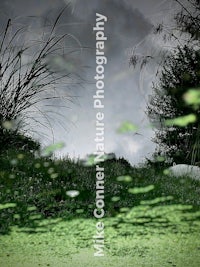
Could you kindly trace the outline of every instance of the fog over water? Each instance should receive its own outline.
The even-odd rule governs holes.
[[[39,139],[45,145],[55,142],[64,141],[66,145],[60,154],[72,157],[83,157],[87,154],[95,152],[95,133],[96,111],[93,107],[93,95],[96,89],[94,81],[95,69],[95,36],[93,30],[96,12],[101,13],[109,18],[104,28],[107,38],[105,52],[108,62],[105,68],[105,97],[104,101],[105,127],[105,152],[112,152],[119,156],[127,158],[133,164],[141,162],[145,157],[149,157],[154,150],[155,146],[151,140],[153,133],[145,113],[148,96],[151,92],[151,86],[157,69],[156,64],[150,64],[142,71],[129,66],[129,59],[134,47],[138,45],[139,52],[144,55],[148,53],[155,56],[162,46],[154,37],[150,36],[153,24],[170,19],[170,13],[173,9],[173,1],[147,0],[83,0],[0,0],[1,24],[4,25],[9,17],[19,25],[28,24],[29,33],[25,34],[25,39],[38,38],[42,33],[42,18],[48,18],[49,21],[53,21],[63,6],[69,4],[61,18],[56,31],[56,35],[68,33],[72,36],[68,40],[68,46],[84,46],[60,61],[60,65],[69,64],[76,68],[75,72],[81,76],[83,80],[81,84],[74,87],[60,86],[61,94],[70,94],[74,96],[73,102],[54,101],[54,107],[47,107],[52,110],[53,119],[49,119],[50,127],[35,126],[34,136]],[[139,126],[138,135],[131,134],[119,135],[117,129],[121,123],[128,120]],[[68,108],[62,107],[64,103]],[[56,113],[62,114],[62,116],[56,115]],[[46,110],[41,106],[42,110]]]

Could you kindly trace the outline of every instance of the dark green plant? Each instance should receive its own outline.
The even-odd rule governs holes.
[[[167,165],[170,162],[193,164],[199,164],[200,160],[200,125],[199,127],[200,118],[199,105],[193,106],[188,104],[185,100],[185,96],[189,90],[193,89],[198,92],[200,89],[200,73],[199,26],[200,8],[199,1],[193,0],[188,0],[184,2],[177,0],[173,0],[175,10],[174,25],[171,29],[163,24],[157,25],[154,29],[155,34],[172,48],[167,51],[161,51],[163,56],[160,61],[157,73],[157,82],[153,84],[153,92],[149,99],[147,107],[147,113],[155,129],[155,138],[152,140],[158,145],[153,157],[155,159],[160,156],[165,157]],[[145,66],[152,57],[150,56],[139,58],[136,53],[133,56],[134,60],[133,65],[135,66],[140,62],[141,68]],[[163,164],[158,162],[159,166]]]
[[[159,146],[158,150],[165,156],[173,159],[177,163],[183,163],[194,164],[200,161],[200,153],[196,153],[195,158],[193,153],[194,149],[198,149],[200,114],[199,109],[194,110],[194,108],[186,103],[184,99],[185,94],[187,93],[189,88],[195,88],[198,92],[200,84],[200,51],[186,46],[182,47],[178,47],[176,52],[174,52],[166,58],[165,65],[160,73],[159,82],[153,86],[153,93],[150,98],[147,110],[148,115],[153,125],[157,128],[154,140]],[[172,119],[185,116],[191,114],[196,114],[195,122],[188,124],[183,127],[176,125],[176,121],[172,121],[171,125],[167,125],[166,122]]]

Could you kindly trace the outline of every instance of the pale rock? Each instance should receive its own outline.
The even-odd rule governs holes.
[[[192,165],[182,164],[178,164],[173,166],[172,166],[168,168],[169,172],[169,175],[172,176],[178,177],[185,176],[191,177],[191,178],[196,180],[200,180],[200,167]]]

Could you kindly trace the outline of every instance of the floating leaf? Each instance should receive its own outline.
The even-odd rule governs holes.
[[[19,154],[18,153],[17,158],[20,160],[24,159],[24,154]]]
[[[49,168],[47,172],[49,173],[47,174],[53,174],[54,172],[54,168]]]
[[[76,190],[70,190],[66,192],[66,196],[67,194],[68,196],[73,198],[74,197],[78,196],[80,192]]]
[[[196,122],[197,118],[195,114],[188,114],[190,115],[183,116],[173,119],[166,120],[165,124],[167,125],[165,126],[177,126],[184,127],[191,123],[192,123]]]
[[[86,158],[87,159],[83,161],[83,165],[86,166],[91,166],[95,165],[95,155],[90,155]]]
[[[48,146],[45,148],[44,149],[42,152],[42,156],[49,156],[54,152],[57,150],[63,149],[62,148],[66,145],[62,142],[58,142],[60,143],[53,144],[49,146]]]
[[[165,161],[165,157],[159,156],[157,156],[156,159],[156,161],[160,162],[164,162]]]
[[[37,210],[36,206],[29,206],[28,208],[27,206],[27,211],[33,211]]]
[[[47,168],[48,167],[50,166],[50,163],[48,162],[44,162],[43,166]]]
[[[85,160],[83,160],[83,165],[86,166],[94,166],[96,164],[96,160],[94,159],[96,159],[96,155],[92,154],[90,156],[89,154]],[[103,154],[101,157],[102,161],[105,161],[112,158],[114,157],[109,154]]]
[[[53,179],[59,178],[58,177],[58,173],[53,173],[49,176]]]
[[[59,55],[52,57],[49,63],[54,69],[58,71],[62,71],[70,73],[75,72],[79,67],[81,63],[79,59],[69,55],[68,54],[67,58],[64,57]]]
[[[171,196],[165,196],[167,197],[162,197],[156,198],[152,200],[144,200],[139,203],[142,205],[152,205],[167,201],[173,200],[173,197]]]
[[[84,209],[78,209],[77,208],[76,213],[80,214],[84,212]]]
[[[124,121],[118,129],[117,132],[121,134],[136,132],[138,130],[138,126],[137,126],[134,124],[128,121],[125,121],[125,123]]]
[[[18,205],[15,203],[8,203],[4,204],[0,204],[0,210],[4,209],[13,208],[14,208]]]
[[[164,175],[169,175],[170,174],[170,170],[169,169],[165,169],[163,172]]]
[[[14,126],[12,121],[4,121],[2,124],[3,128],[5,128],[7,130],[11,130],[13,127]]]
[[[16,159],[12,159],[10,162],[10,164],[14,166],[18,164],[18,160]]]
[[[127,175],[125,176],[121,176],[117,177],[117,181],[122,182],[131,182],[132,181],[132,177]]]
[[[138,187],[140,188],[137,187],[133,188],[129,188],[128,192],[132,194],[149,193],[147,192],[149,192],[153,190],[154,190],[155,186],[154,185],[150,185],[146,187]]]
[[[183,97],[186,103],[186,104],[191,105],[197,106],[200,105],[200,88],[196,89],[191,89],[187,92],[185,93]]]
[[[129,211],[130,209],[126,207],[122,207],[124,208],[120,208],[120,213],[125,213]]]
[[[40,163],[36,163],[35,166],[36,169],[38,169],[42,166],[41,165]]]
[[[113,197],[112,197],[111,201],[116,202],[120,200],[120,197],[115,196]]]
[[[30,216],[29,215],[29,220],[34,220],[32,221],[36,220],[39,220],[43,217],[39,214],[35,214]]]
[[[16,219],[20,219],[20,215],[18,214],[14,214],[13,218]]]

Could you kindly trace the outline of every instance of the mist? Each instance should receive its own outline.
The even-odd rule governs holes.
[[[105,51],[108,62],[105,68],[105,106],[104,110],[105,118],[105,153],[115,153],[117,157],[124,157],[133,164],[141,163],[146,157],[150,157],[156,146],[152,141],[153,132],[145,112],[149,95],[152,89],[152,84],[158,66],[152,62],[142,70],[138,68],[134,69],[129,63],[134,47],[138,47],[141,54],[147,55],[147,53],[155,55],[162,48],[162,44],[154,40],[151,36],[153,25],[162,20],[169,20],[169,13],[165,12],[170,9],[172,4],[166,1],[152,0],[148,2],[144,0],[136,1],[126,0],[122,1],[114,0],[105,1],[91,0],[84,1],[78,0],[74,1],[62,0],[35,1],[15,0],[4,0],[0,2],[1,22],[4,26],[8,18],[12,18],[14,27],[20,25],[28,25],[28,30],[22,38],[27,41],[38,38],[46,29],[44,25],[52,23],[62,8],[67,7],[60,19],[55,31],[56,36],[66,33],[70,34],[65,43],[66,51],[66,56],[62,58],[54,58],[50,63],[55,67],[59,68],[63,71],[69,71],[70,67],[77,78],[75,84],[61,85],[58,91],[61,96],[61,100],[54,100],[52,104],[42,103],[39,107],[42,112],[49,112],[48,122],[41,114],[37,114],[39,119],[43,123],[35,125],[30,119],[30,134],[40,141],[43,146],[56,142],[63,141],[67,146],[56,155],[64,157],[68,156],[74,158],[80,158],[95,152],[95,111],[93,107],[93,95],[95,91],[94,77],[95,73],[95,39],[93,30],[96,12],[101,13],[109,18],[106,24],[105,33],[108,38]],[[138,134],[131,134],[121,135],[116,131],[123,121],[130,121],[139,127]],[[66,100],[68,95],[71,101]]]

